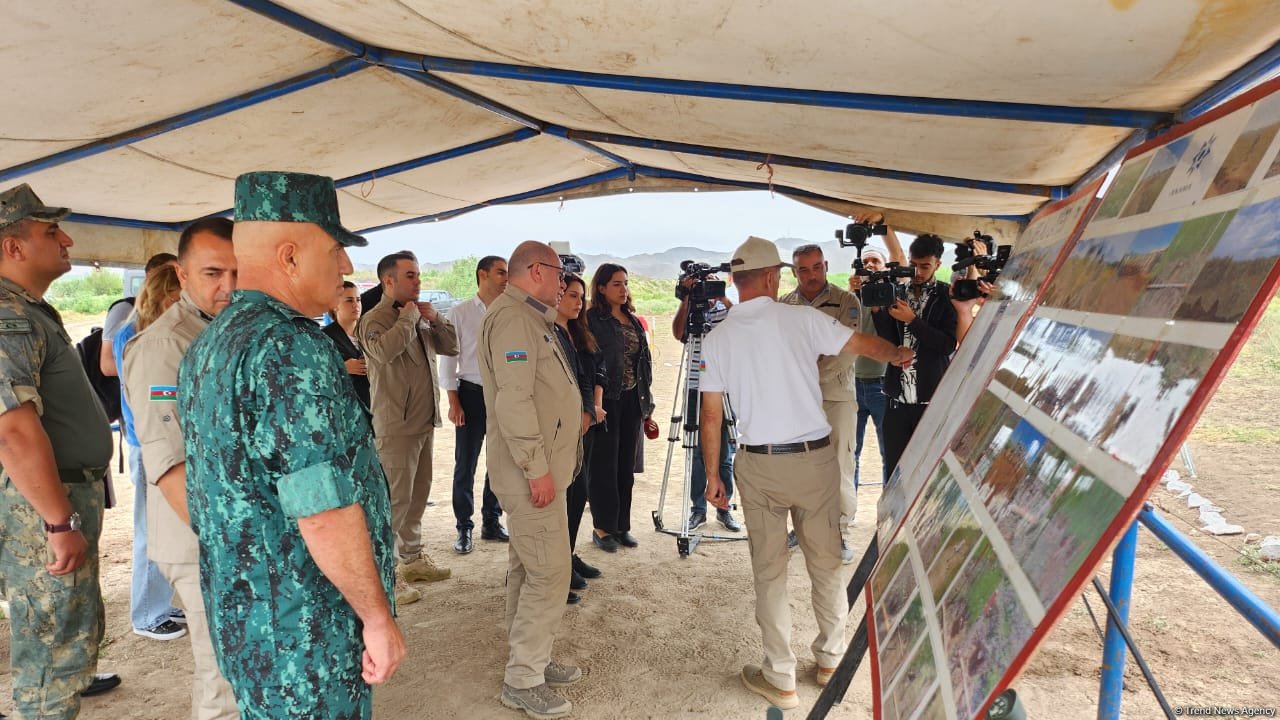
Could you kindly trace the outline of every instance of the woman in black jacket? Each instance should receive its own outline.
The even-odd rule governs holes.
[[[367,417],[371,417],[369,381],[367,375],[367,366],[362,352],[355,341],[354,335],[356,324],[361,314],[360,298],[355,284],[348,281],[343,283],[343,290],[336,308],[328,312],[332,322],[323,328],[323,332],[330,336],[343,360],[350,379]]]
[[[637,547],[639,541],[629,532],[634,478],[633,467],[641,424],[652,414],[654,407],[651,391],[652,375],[651,357],[645,332],[636,317],[629,292],[627,271],[621,265],[606,263],[597,270],[593,279],[591,307],[587,314],[590,327],[604,359],[607,380],[604,390],[603,407],[607,418],[596,439],[590,472],[589,493],[594,527],[593,542],[606,552],[616,552],[618,546]]]
[[[597,342],[591,332],[585,314],[586,285],[582,278],[572,273],[565,277],[566,288],[557,309],[556,333],[575,371],[582,399],[582,454],[580,471],[566,493],[571,554],[576,547],[576,539],[588,498],[589,470],[598,426],[605,420],[606,414],[603,408],[603,393],[607,378]],[[579,590],[587,587],[586,578],[600,577],[601,572],[572,553],[572,567],[571,590]],[[576,603],[579,597],[571,591],[569,603]]]

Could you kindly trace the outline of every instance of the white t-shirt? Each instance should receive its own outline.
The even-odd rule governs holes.
[[[828,436],[832,430],[823,410],[817,363],[820,355],[838,355],[854,331],[812,307],[786,305],[761,296],[734,306],[725,320],[704,338],[701,392],[725,392],[734,399],[740,443],[749,445],[780,444],[816,440]]]

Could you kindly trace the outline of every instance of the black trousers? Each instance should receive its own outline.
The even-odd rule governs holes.
[[[885,482],[888,483],[924,413],[928,409],[928,404],[908,404],[890,400],[887,404],[883,424],[885,438],[881,441],[884,454],[884,466],[887,473]]]
[[[582,466],[581,470],[569,487],[566,494],[569,531],[569,539],[571,551],[576,548],[576,540],[589,495],[589,487],[590,469],[594,450],[596,435],[600,427],[593,425],[582,438],[583,448]]]
[[[475,528],[471,517],[474,511],[474,482],[479,456],[485,439],[486,415],[482,386],[460,380],[458,393],[466,423],[455,430],[455,462],[452,492],[452,504],[458,530]],[[481,515],[484,523],[497,522],[502,512],[498,500],[491,490],[487,472],[484,481]]]
[[[595,529],[610,533],[631,531],[630,519],[634,478],[634,464],[641,420],[638,390],[625,391],[615,400],[605,399],[603,405],[607,414],[604,428],[598,429],[589,478],[589,496]]]

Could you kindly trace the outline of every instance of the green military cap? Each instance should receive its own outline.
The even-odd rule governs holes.
[[[367,246],[367,240],[343,227],[340,221],[335,185],[331,178],[317,175],[276,171],[257,171],[242,174],[235,180],[235,221],[300,222],[317,224],[343,246]]]
[[[0,193],[0,227],[4,227],[28,218],[43,222],[59,222],[71,212],[66,208],[45,206],[28,184],[25,183]]]

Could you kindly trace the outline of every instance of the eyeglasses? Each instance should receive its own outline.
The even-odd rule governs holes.
[[[568,272],[563,266],[559,266],[539,261],[531,264],[526,267],[526,269],[530,269],[537,264],[554,270],[558,273],[560,282],[564,282],[567,276]]]

